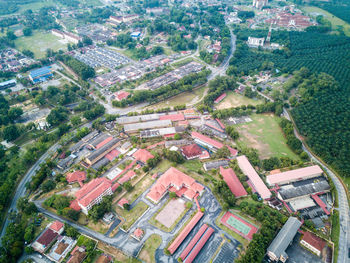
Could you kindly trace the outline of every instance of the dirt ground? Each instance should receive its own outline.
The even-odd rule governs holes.
[[[179,199],[171,200],[163,209],[163,210],[159,212],[155,219],[169,229],[177,219],[182,213],[185,209],[185,203],[182,199],[178,198]]]
[[[250,105],[248,104],[255,105],[261,103],[261,101],[251,99],[239,94],[233,93],[235,92],[230,92],[225,99],[216,106],[217,109],[225,109],[233,107],[237,107],[243,105]]]
[[[98,242],[97,248],[107,253],[107,254],[111,255],[117,260],[121,262],[126,262],[128,261],[128,257],[119,250],[117,248],[113,247],[110,246],[102,242]]]

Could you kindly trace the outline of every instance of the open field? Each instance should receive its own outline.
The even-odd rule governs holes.
[[[102,220],[99,221],[95,224],[92,220],[88,220],[87,216],[84,214],[82,213],[81,212],[78,221],[78,223],[86,227],[95,231],[103,234],[106,233],[109,228],[107,225],[102,222]]]
[[[260,158],[265,159],[273,156],[280,157],[289,157],[293,159],[297,159],[299,158],[286,144],[286,140],[278,124],[279,118],[271,114],[255,114],[251,116],[252,122],[236,125],[237,130],[240,134],[240,138],[237,142],[239,145],[257,149],[259,153]]]
[[[139,258],[145,262],[154,263],[156,262],[155,257],[155,251],[160,245],[162,241],[161,237],[160,236],[156,234],[152,234],[146,241],[139,255]]]
[[[149,207],[147,204],[141,201],[142,202],[137,203],[130,211],[124,210],[126,209],[121,209],[117,204],[115,209],[118,215],[122,216],[125,220],[125,221],[122,226],[122,227],[124,230],[128,230],[136,221]]]
[[[228,92],[226,98],[225,98],[215,107],[218,109],[223,109],[245,105],[255,105],[260,104],[263,102],[260,100],[255,100],[244,96],[240,94],[234,93],[236,92],[230,91],[232,92]]]
[[[190,208],[185,207],[185,203],[182,199],[178,199],[174,200],[169,198],[167,201],[158,211],[149,221],[151,224],[162,230],[166,232],[171,232],[182,218],[183,218]],[[169,211],[173,205],[175,211]],[[180,206],[183,205],[183,207]]]
[[[46,52],[47,49],[51,49],[55,51],[62,49],[62,50],[66,50],[68,44],[64,44],[60,38],[53,35],[49,32],[37,31],[35,31],[32,36],[26,37],[21,37],[16,39],[15,42],[16,48],[20,50],[21,51],[25,49],[31,50],[34,54],[36,59],[37,58],[42,58],[45,56]]]
[[[195,90],[191,92],[185,92],[180,94],[165,101],[146,107],[145,109],[159,109],[169,107],[171,107],[192,103],[190,104],[199,102],[199,99],[201,99],[206,88],[207,87],[202,87],[200,88]]]
[[[333,29],[337,29],[337,26],[342,26],[344,27],[344,31],[347,36],[350,36],[350,25],[346,22],[330,13],[325,10],[318,7],[312,6],[305,6],[301,8],[304,11],[308,13],[312,13],[310,14],[314,16],[321,15],[323,15],[331,22],[332,26]]]
[[[154,180],[149,176],[144,176],[134,187],[134,189],[130,192],[128,192],[122,197],[125,198],[129,201],[130,205],[133,202],[143,193],[153,184]]]

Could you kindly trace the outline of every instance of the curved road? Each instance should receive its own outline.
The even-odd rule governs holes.
[[[36,162],[27,172],[24,176],[22,180],[20,182],[17,188],[10,205],[8,211],[15,210],[16,210],[16,206],[17,200],[21,197],[25,195],[26,189],[26,185],[36,173],[36,171],[40,169],[40,165],[45,162],[48,157],[52,154],[56,152],[59,147],[60,146],[58,142],[57,143],[50,147]],[[0,238],[2,238],[5,233],[7,227],[9,223],[9,221],[8,217],[9,211],[6,215],[5,221],[2,228]]]
[[[339,208],[337,209],[339,212],[340,227],[339,242],[338,255],[338,259],[337,263],[350,263],[350,257],[349,259],[348,254],[350,247],[350,233],[349,235],[350,228],[350,224],[349,205],[345,189],[339,178],[325,165],[311,152],[308,149],[305,145],[303,141],[295,128],[294,127],[294,132],[296,136],[302,143],[302,147],[305,152],[309,155],[310,159],[322,167],[328,174],[331,178],[336,188],[338,195],[338,200]],[[284,109],[284,113],[286,117],[290,120],[289,112]]]

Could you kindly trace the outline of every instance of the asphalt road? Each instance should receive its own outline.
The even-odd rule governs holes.
[[[56,152],[59,147],[59,143],[56,143],[48,149],[48,151],[42,155],[36,163],[30,168],[21,181],[18,186],[14,196],[9,207],[8,211],[15,210],[16,210],[16,206],[17,200],[21,197],[25,195],[26,189],[26,185],[36,173],[36,171],[40,169],[40,165],[45,162],[45,161],[49,156],[55,152]],[[9,223],[8,214],[7,212],[6,216],[5,221],[2,228],[0,237],[2,238]]]
[[[343,185],[338,177],[312,153],[306,148],[304,143],[301,138],[296,129],[294,127],[294,132],[296,136],[302,143],[302,147],[305,152],[309,155],[310,159],[322,167],[328,174],[332,180],[336,188],[338,195],[338,200],[339,208],[337,209],[339,212],[340,227],[339,242],[338,255],[338,259],[337,263],[350,263],[350,257],[349,259],[348,254],[350,247],[350,233],[349,235],[350,228],[350,224],[349,205],[345,189],[344,189]],[[290,118],[289,113],[284,109],[284,113],[289,120]]]

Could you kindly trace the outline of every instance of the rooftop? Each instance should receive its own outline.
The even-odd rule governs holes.
[[[192,145],[187,145],[181,148],[182,153],[188,158],[193,158],[198,156],[202,154],[202,149],[196,144],[190,144]]]
[[[263,181],[250,163],[248,159],[244,154],[243,156],[241,156],[237,157],[237,161],[240,168],[245,175],[249,178],[255,189],[263,199],[267,199],[271,197],[271,193],[269,189],[268,189]]]
[[[303,234],[302,241],[303,241],[309,244],[313,247],[320,251],[324,250],[323,249],[326,245],[326,241],[325,241],[319,237],[312,233],[307,231],[306,230]]]
[[[267,183],[271,185],[278,184],[282,184],[299,180],[315,177],[320,175],[324,172],[323,171],[318,165],[314,165],[314,166],[307,167],[288,171],[274,174],[268,175],[266,179]]]
[[[133,155],[134,159],[140,161],[146,164],[149,159],[154,158],[154,157],[150,152],[145,149],[140,149],[136,151]]]
[[[71,173],[68,173],[66,176],[66,181],[67,179],[68,183],[78,182],[82,182],[86,180],[86,172],[84,171],[80,171],[78,170]]]
[[[49,67],[44,67],[30,71],[30,75],[33,79],[34,78],[44,75],[52,73],[51,72],[51,68]]]
[[[164,120],[179,121],[184,121],[185,119],[184,115],[181,113],[177,114],[173,114],[165,115],[159,117],[160,120]]]
[[[46,247],[50,244],[51,244],[51,242],[55,240],[58,235],[58,233],[54,232],[52,229],[48,228],[41,234],[41,236],[37,239],[36,243],[37,242],[42,245]]]
[[[88,183],[83,186],[82,188],[77,191],[75,195],[78,200],[78,202],[82,205],[86,207],[88,205],[94,200],[98,197],[109,188],[113,185],[112,184],[111,181],[106,178],[102,177],[104,178],[97,178],[92,180]]]
[[[277,235],[270,245],[267,250],[268,252],[272,252],[278,259],[283,254],[293,239],[295,235],[300,227],[302,223],[296,218],[294,217],[289,217],[289,218]]]
[[[49,228],[54,231],[57,232],[58,232],[64,227],[64,223],[61,222],[57,220],[55,221],[51,224]]]
[[[182,187],[186,187],[188,190],[184,194],[186,195],[188,191],[189,198],[193,197],[193,193],[199,193],[203,191],[204,187],[198,183],[191,177],[187,175],[173,167],[170,167],[157,181],[152,187],[150,191],[147,195],[147,197],[156,202],[157,202],[161,199],[171,186],[175,187],[179,191]]]
[[[194,131],[191,134],[193,138],[197,139],[216,148],[219,149],[223,147],[224,145],[222,143],[210,138],[210,137],[204,135]]]
[[[235,196],[236,197],[246,196],[247,194],[247,193],[243,186],[236,175],[232,168],[224,169],[221,165],[220,167],[220,174],[223,176],[224,180],[230,189],[231,191]]]

